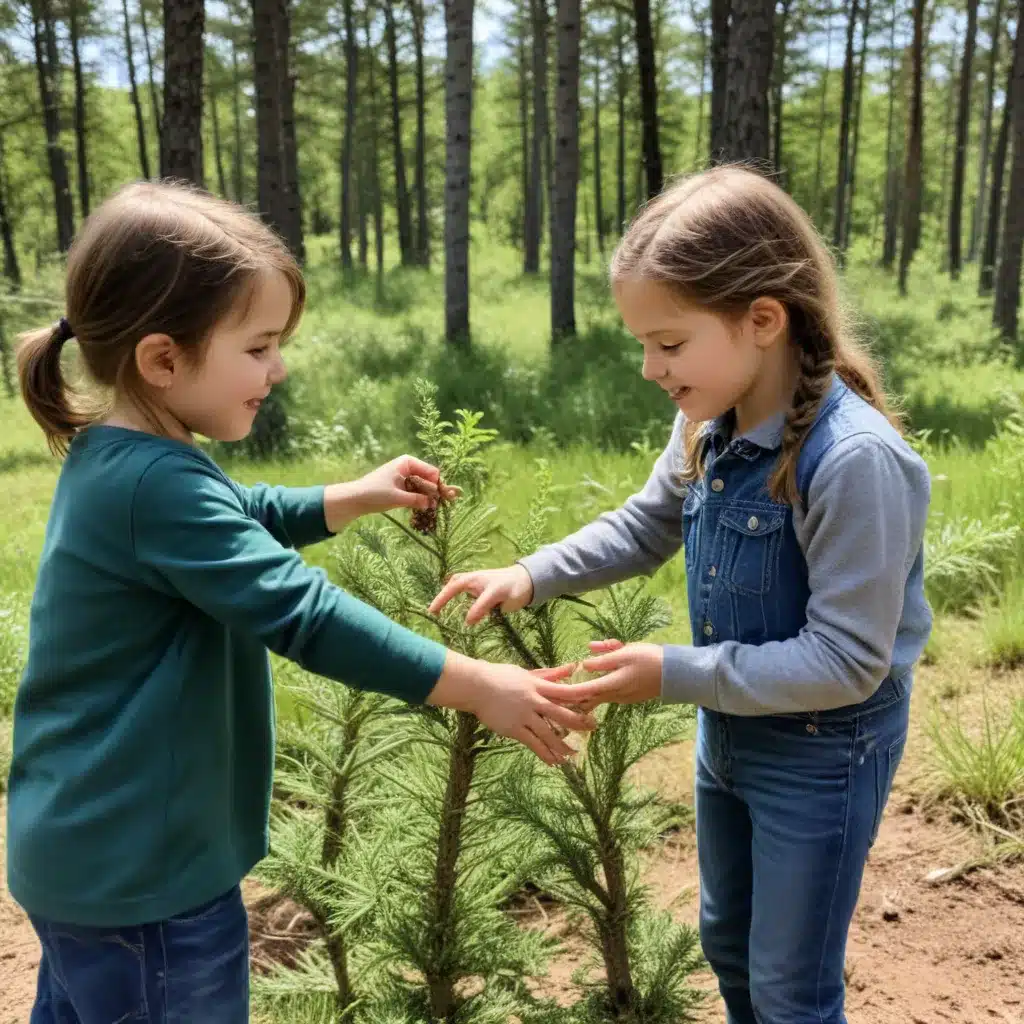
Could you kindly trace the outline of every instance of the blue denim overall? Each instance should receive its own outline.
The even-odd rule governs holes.
[[[700,932],[704,951],[717,976],[730,1024],[845,1024],[843,974],[847,933],[858,895],[867,854],[875,838],[906,738],[912,665],[900,665],[898,644],[893,669],[873,696],[861,704],[819,712],[744,718],[700,708],[696,760],[696,814],[701,893]],[[689,603],[694,644],[705,645],[730,640],[753,645],[794,638],[807,623],[808,569],[794,530],[792,507],[771,501],[766,486],[779,452],[742,437],[730,441],[725,420],[708,435],[704,477],[690,488],[684,504],[684,537]],[[869,409],[837,379],[798,460],[798,482],[802,492],[835,435],[857,431],[857,418]],[[907,586],[921,586],[920,558]]]

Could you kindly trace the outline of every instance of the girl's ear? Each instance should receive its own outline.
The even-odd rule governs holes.
[[[173,384],[176,372],[180,373],[182,352],[170,336],[163,334],[151,334],[146,336],[137,344],[134,355],[137,370],[141,379],[147,384],[157,389],[167,389]]]
[[[759,297],[752,302],[745,317],[755,344],[762,348],[768,348],[784,335],[788,327],[789,319],[786,307],[776,299],[768,297]]]

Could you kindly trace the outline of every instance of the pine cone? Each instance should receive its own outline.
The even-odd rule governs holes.
[[[426,509],[417,509],[412,511],[410,518],[410,527],[423,535],[433,535],[437,530],[437,508],[441,502],[454,500],[461,492],[459,488],[447,485],[440,481],[435,485],[416,475],[409,475],[404,482],[407,491],[429,495],[433,503]]]

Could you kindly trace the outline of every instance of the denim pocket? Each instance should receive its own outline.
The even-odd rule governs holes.
[[[870,842],[872,846],[877,837],[884,812],[891,790],[895,774],[903,755],[906,742],[906,732],[887,747],[877,751],[875,757],[875,810]]]
[[[688,573],[692,573],[698,557],[699,541],[699,515],[703,504],[703,500],[697,486],[691,485],[686,494],[683,505],[682,516],[682,532],[684,547],[685,566]]]
[[[170,919],[168,924],[191,924],[212,918],[219,912],[232,904],[241,900],[239,887],[235,886],[223,894],[206,903],[200,905]]]
[[[143,928],[110,929],[34,922],[57,980],[76,1006],[84,1008],[89,1019],[116,1022],[149,1019],[146,995],[146,961]]]
[[[786,521],[786,510],[775,507],[737,505],[724,509],[719,518],[723,531],[723,581],[728,589],[737,593],[762,597],[771,589],[776,575],[782,529]]]

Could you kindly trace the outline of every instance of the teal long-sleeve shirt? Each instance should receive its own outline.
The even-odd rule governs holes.
[[[273,697],[267,648],[315,673],[414,702],[423,702],[442,672],[445,649],[400,626],[330,583],[321,570],[307,566],[295,549],[327,538],[323,488],[246,488],[232,481],[200,450],[179,442],[117,427],[95,426],[75,438],[55,490],[31,611],[28,663],[16,699],[8,811],[8,883],[13,896],[30,913],[62,923],[122,927],[165,919],[204,903],[235,885],[267,851],[274,740]]]

